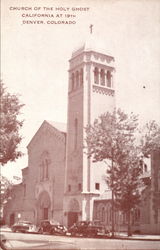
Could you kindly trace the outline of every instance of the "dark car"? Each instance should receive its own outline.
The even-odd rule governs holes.
[[[27,221],[20,221],[16,223],[11,227],[11,230],[14,232],[31,233],[36,233],[38,230],[36,226],[31,222]]]
[[[39,232],[40,233],[46,234],[57,235],[66,235],[67,231],[66,227],[62,225],[57,222],[50,220],[45,220],[41,221]]]
[[[103,236],[107,236],[109,232],[106,230],[104,226],[94,222],[90,221],[79,221],[69,228],[68,232],[73,236],[77,236],[78,235],[86,237],[92,237]]]

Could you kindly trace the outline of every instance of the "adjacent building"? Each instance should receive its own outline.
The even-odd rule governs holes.
[[[155,151],[151,153],[151,158],[145,159],[142,167],[143,173],[141,177],[145,185],[144,186],[141,191],[141,201],[139,205],[132,211],[131,222],[132,230],[134,233],[155,234],[160,234],[160,151]],[[99,199],[95,199],[94,201],[93,220],[99,220],[102,224],[106,225],[108,230],[112,230],[112,206],[111,193],[108,189],[108,191],[102,195],[101,195]],[[114,223],[115,231],[118,232],[127,231],[127,219],[126,214],[115,210],[114,213]]]

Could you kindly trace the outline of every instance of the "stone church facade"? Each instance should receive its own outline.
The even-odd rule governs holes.
[[[85,127],[93,122],[98,116],[107,111],[112,112],[115,107],[114,57],[109,55],[102,46],[98,46],[98,42],[91,33],[90,36],[84,44],[78,49],[73,52],[69,64],[68,99],[68,105],[67,124],[63,124],[49,121],[44,121],[39,129],[32,139],[28,146],[28,167],[22,170],[23,178],[23,182],[12,189],[12,200],[9,201],[5,209],[5,218],[7,223],[11,225],[18,220],[29,220],[38,225],[42,219],[53,219],[69,227],[78,220],[88,220],[99,219],[103,222],[110,224],[110,208],[110,194],[107,190],[106,183],[104,179],[106,172],[106,166],[103,162],[97,163],[92,163],[91,159],[87,158],[85,143]]]
[[[106,168],[105,164],[94,164],[88,159],[84,149],[85,127],[90,124],[101,114],[107,111],[112,111],[115,107],[114,72],[114,58],[106,53],[103,47],[97,45],[97,41],[91,33],[89,38],[80,48],[73,52],[69,64],[68,102],[68,114],[67,125],[60,124],[44,121],[39,129],[32,139],[28,146],[28,167],[23,170],[23,182],[15,188],[13,197],[6,207],[6,219],[9,224],[18,219],[32,220],[37,225],[42,219],[53,218],[69,227],[78,220],[92,220],[93,214],[93,201],[103,193],[106,187],[103,177],[106,172]]]
[[[113,111],[115,104],[114,75],[114,58],[106,53],[102,47],[97,45],[97,42],[91,33],[86,42],[77,50],[73,52],[69,64],[68,102],[68,114],[67,125],[44,121],[39,129],[32,139],[28,146],[28,167],[23,170],[23,182],[14,188],[12,200],[6,205],[6,221],[10,224],[19,219],[30,220],[37,224],[43,219],[53,218],[69,227],[78,220],[92,220],[93,214],[93,201],[103,193],[106,187],[103,177],[106,172],[106,166],[102,164],[94,164],[88,159],[84,149],[85,133],[85,127],[90,124],[101,114],[107,111]]]
[[[13,224],[14,221],[21,220],[28,220],[33,222],[38,225],[40,221],[44,219],[53,218],[62,223],[63,219],[63,206],[64,184],[65,167],[66,137],[66,125],[64,124],[55,123],[48,121],[44,121],[39,129],[32,139],[27,148],[28,150],[28,167],[23,169],[22,172],[23,180],[21,184],[15,186],[12,192],[12,198],[7,204],[5,211],[5,219],[8,224]]]

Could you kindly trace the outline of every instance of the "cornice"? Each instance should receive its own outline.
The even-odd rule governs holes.
[[[110,88],[100,86],[94,85],[92,85],[93,92],[95,92],[101,94],[110,96],[114,96],[115,94],[115,90]]]

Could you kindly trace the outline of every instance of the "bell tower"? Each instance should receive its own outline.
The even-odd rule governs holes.
[[[103,113],[108,111],[112,112],[115,107],[114,71],[115,73],[114,64],[114,58],[106,52],[105,46],[93,36],[92,31],[93,26],[90,26],[91,31],[88,39],[81,47],[73,52],[70,60],[69,61],[69,74],[68,97],[68,110],[67,133],[66,171],[65,176],[64,208],[64,224],[70,226],[78,220],[92,220],[93,206],[93,200],[98,197],[104,192],[105,186],[102,185],[102,177],[106,170],[106,166],[104,167],[97,164],[93,164],[91,160],[87,158],[84,147],[85,137],[85,128],[88,124],[92,124],[96,118]]]

